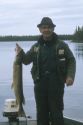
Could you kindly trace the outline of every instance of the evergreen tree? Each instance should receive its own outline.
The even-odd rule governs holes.
[[[82,42],[83,40],[83,26],[81,27],[80,26],[76,27],[76,30],[75,30],[73,39],[77,41],[78,41]]]

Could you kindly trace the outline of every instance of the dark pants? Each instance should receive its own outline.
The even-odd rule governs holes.
[[[62,83],[57,79],[56,78],[54,75],[50,75],[48,76],[42,77],[41,80],[36,82],[34,87],[35,97],[36,102],[37,114],[37,125],[49,125],[49,123],[50,121],[52,125],[64,125],[63,114],[63,99],[64,91],[64,87],[63,83]]]

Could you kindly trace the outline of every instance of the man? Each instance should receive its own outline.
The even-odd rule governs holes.
[[[16,63],[20,64],[23,63],[27,65],[28,64],[33,63],[33,66],[31,70],[33,81],[34,79],[34,91],[36,103],[37,113],[37,125],[49,125],[49,120],[52,125],[64,125],[63,114],[64,105],[63,103],[64,89],[65,83],[67,86],[71,86],[73,84],[75,75],[76,66],[76,62],[74,57],[73,54],[69,48],[67,44],[62,41],[59,40],[57,35],[54,32],[55,25],[49,17],[44,17],[41,21],[41,23],[37,25],[41,34],[37,43],[33,45],[29,51],[25,54],[22,48],[18,45],[16,47],[16,55],[17,53],[16,59]]]

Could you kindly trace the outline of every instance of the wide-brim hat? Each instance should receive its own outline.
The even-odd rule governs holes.
[[[44,17],[41,21],[40,24],[37,25],[38,28],[42,26],[43,25],[48,25],[52,27],[55,27],[57,25],[53,24],[52,19],[48,17]]]

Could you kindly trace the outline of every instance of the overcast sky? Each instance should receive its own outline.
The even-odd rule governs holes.
[[[45,16],[51,17],[54,23],[55,24],[56,24],[55,32],[58,34],[72,34],[77,26],[82,26],[83,24],[83,0],[0,0],[0,35],[34,35],[39,34],[39,31],[37,27],[37,24],[39,24],[42,18],[43,17],[47,17]]]

